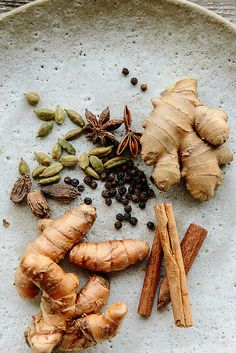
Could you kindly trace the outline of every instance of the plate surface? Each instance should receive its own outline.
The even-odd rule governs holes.
[[[24,157],[32,167],[37,164],[33,159],[33,152],[41,150],[50,152],[54,140],[73,126],[67,119],[64,127],[55,126],[51,137],[40,141],[35,138],[35,132],[41,123],[33,115],[32,109],[25,101],[23,93],[30,90],[38,91],[42,98],[41,105],[54,108],[56,104],[77,109],[82,113],[86,107],[97,113],[109,104],[113,117],[121,117],[124,105],[128,104],[133,114],[133,126],[140,131],[142,122],[152,108],[150,102],[151,97],[158,96],[171,82],[186,76],[199,78],[199,95],[201,100],[210,106],[223,108],[230,115],[231,134],[229,145],[235,149],[236,81],[236,29],[226,21],[194,5],[172,1],[72,1],[52,0],[38,2],[4,16],[0,22],[0,106],[1,216],[10,222],[9,228],[1,228],[1,279],[0,283],[1,317],[0,352],[30,352],[24,341],[23,332],[33,314],[38,311],[38,300],[26,303],[16,295],[13,285],[15,269],[26,245],[39,234],[35,220],[27,206],[14,206],[9,200],[9,193],[17,175],[17,167],[20,157]],[[235,310],[236,281],[234,268],[236,255],[235,192],[236,177],[235,162],[225,168],[225,181],[216,193],[215,198],[205,203],[194,202],[181,184],[168,193],[156,192],[156,200],[152,200],[145,211],[134,208],[140,224],[135,228],[125,225],[121,231],[115,233],[113,225],[115,214],[123,209],[117,204],[111,207],[104,206],[99,192],[86,191],[83,196],[91,195],[98,212],[98,219],[87,239],[93,241],[118,238],[144,238],[151,244],[152,234],[145,226],[146,222],[154,219],[152,208],[155,202],[172,202],[181,239],[190,222],[201,224],[209,230],[209,235],[188,277],[194,324],[191,329],[179,329],[174,326],[171,308],[157,314],[155,302],[152,317],[146,321],[136,314],[145,268],[145,263],[111,276],[111,292],[109,303],[122,298],[128,305],[129,313],[118,336],[114,339],[85,352],[186,353],[207,353],[211,352],[230,353],[236,350],[235,325],[233,318]],[[149,90],[145,94],[140,92],[138,87],[131,87],[129,79],[122,77],[121,70],[124,66],[130,69],[131,75],[148,84]],[[78,153],[88,150],[92,145],[82,137],[75,142]],[[50,202],[54,217],[62,214],[67,207]],[[78,272],[83,283],[88,275],[87,271],[81,271],[66,263],[64,268]],[[82,173],[78,170],[69,173],[82,179]],[[143,166],[150,176],[151,170]]]

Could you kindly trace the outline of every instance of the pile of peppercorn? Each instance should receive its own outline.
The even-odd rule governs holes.
[[[128,203],[132,202],[137,203],[140,209],[145,209],[147,200],[154,196],[154,191],[149,186],[144,172],[137,167],[132,160],[128,160],[126,163],[118,167],[113,168],[112,170],[108,170],[100,175],[101,180],[104,182],[105,189],[100,193],[105,200],[106,205],[110,206],[115,198],[120,204],[121,202],[124,206],[124,214],[119,213],[115,216],[117,220],[114,225],[116,229],[120,229],[122,226],[122,221],[128,221],[132,225],[136,225],[138,222],[137,218],[131,216],[132,209],[131,205]],[[86,176],[83,181],[89,186],[93,189],[97,187],[96,182],[91,179],[93,178]]]

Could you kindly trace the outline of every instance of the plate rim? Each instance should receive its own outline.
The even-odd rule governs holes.
[[[232,32],[236,35],[236,24],[226,19],[212,11],[200,5],[194,3],[187,0],[157,0],[159,1],[163,3],[163,2],[167,2],[171,4],[173,4],[177,6],[191,9],[195,11],[201,15],[213,20],[220,25],[226,28]],[[0,14],[0,24],[5,20],[18,14],[26,12],[29,8],[36,6],[38,6],[45,3],[50,2],[50,0],[36,0],[31,2],[18,7],[18,8],[14,9],[2,14]]]

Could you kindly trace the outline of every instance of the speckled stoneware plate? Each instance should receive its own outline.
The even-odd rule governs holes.
[[[0,20],[0,102],[1,218],[10,221],[9,228],[1,228],[1,290],[0,349],[1,353],[31,352],[24,342],[23,333],[33,314],[38,311],[38,299],[27,303],[17,296],[13,285],[15,269],[26,245],[39,235],[34,217],[26,204],[17,207],[9,201],[9,192],[18,174],[17,167],[20,157],[24,157],[33,168],[36,164],[33,158],[34,151],[50,151],[54,140],[73,125],[68,119],[63,127],[55,126],[50,137],[40,140],[35,138],[35,133],[41,122],[33,116],[33,108],[26,103],[23,93],[30,90],[38,91],[42,98],[41,105],[54,108],[56,104],[66,107],[73,107],[82,113],[87,108],[98,113],[109,104],[113,117],[121,117],[125,103],[132,109],[134,128],[141,130],[142,121],[152,108],[150,101],[153,96],[157,96],[172,82],[185,76],[192,76],[199,79],[199,98],[210,106],[223,108],[230,116],[231,135],[228,144],[235,149],[236,113],[236,30],[233,25],[208,11],[184,1],[118,1],[82,1],[45,0],[36,2],[5,15]],[[191,329],[181,329],[174,327],[171,307],[161,313],[157,312],[155,302],[152,317],[146,320],[138,316],[137,308],[145,270],[145,263],[111,275],[111,292],[109,303],[121,299],[127,303],[129,312],[118,337],[85,352],[180,353],[232,353],[236,351],[235,325],[235,307],[236,283],[234,270],[236,253],[235,194],[236,175],[235,162],[225,168],[225,181],[217,191],[214,199],[201,204],[192,200],[182,184],[167,193],[156,191],[156,196],[143,212],[134,205],[134,212],[139,220],[138,226],[133,228],[127,224],[117,233],[113,226],[115,214],[123,209],[117,203],[110,207],[104,206],[100,196],[102,185],[94,193],[87,189],[82,196],[92,196],[99,216],[87,239],[93,241],[126,237],[145,239],[151,244],[153,233],[147,230],[146,222],[154,219],[152,206],[157,202],[172,202],[181,239],[190,222],[201,224],[209,230],[209,235],[188,277],[194,324]],[[131,75],[148,84],[149,90],[145,93],[130,85],[129,80],[120,74],[124,66],[130,69]],[[82,136],[75,143],[78,152],[86,151],[92,145]],[[89,273],[65,263],[65,269],[77,272],[83,284]],[[54,218],[68,208],[51,201]],[[77,169],[69,174],[82,179],[82,173]],[[140,162],[149,176],[152,171]]]

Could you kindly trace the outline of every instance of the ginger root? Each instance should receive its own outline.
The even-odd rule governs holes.
[[[46,256],[55,262],[58,262],[63,259],[65,255],[73,246],[84,238],[93,224],[96,218],[96,212],[94,208],[87,205],[83,204],[68,211],[62,216],[55,220],[46,219],[44,220],[40,220],[38,224],[40,230],[42,230],[42,234],[33,242],[27,246],[23,259],[32,253],[36,257],[41,254]],[[25,299],[30,299],[34,297],[38,294],[38,290],[37,286],[33,284],[31,280],[22,273],[21,265],[16,272],[15,279],[15,283],[18,294]]]
[[[144,122],[143,125],[145,131],[141,138],[142,152],[142,157],[147,165],[154,165],[154,171],[152,176],[155,184],[160,190],[167,191],[175,184],[179,183],[181,176],[185,179],[187,188],[193,198],[201,201],[206,200],[214,196],[215,189],[222,183],[224,176],[218,165],[229,163],[234,158],[231,152],[227,147],[221,146],[228,138],[229,134],[228,118],[225,112],[219,109],[211,109],[201,103],[197,98],[197,81],[192,78],[187,78],[177,82],[169,88],[165,90],[160,99],[152,99],[154,110]]]
[[[126,305],[122,302],[116,302],[109,307],[103,314],[92,314],[78,319],[71,323],[61,341],[59,348],[62,351],[68,351],[90,347],[95,345],[98,343],[111,338],[115,336],[123,320],[127,313],[127,309]]]
[[[79,244],[72,248],[69,255],[69,260],[74,263],[80,266],[88,269],[93,271],[108,272],[126,269],[128,267],[146,258],[149,252],[149,247],[146,241],[142,240],[136,240],[127,239],[123,240],[118,240],[106,241],[97,243],[87,242]]]

